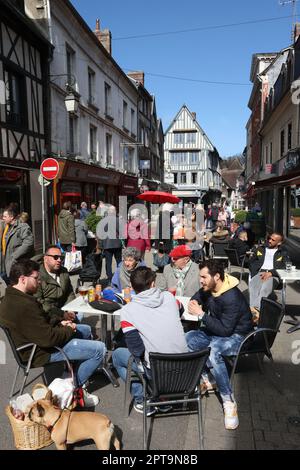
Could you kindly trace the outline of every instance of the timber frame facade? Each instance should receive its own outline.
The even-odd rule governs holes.
[[[52,52],[52,46],[41,34],[32,20],[25,15],[24,0],[0,0],[0,107],[0,209],[12,202],[18,203],[20,211],[28,211],[34,235],[36,248],[40,248],[42,235],[41,231],[42,221],[40,198],[40,187],[38,183],[39,170],[40,164],[47,150],[49,138],[48,133],[49,126],[47,110],[48,106],[48,65]]]

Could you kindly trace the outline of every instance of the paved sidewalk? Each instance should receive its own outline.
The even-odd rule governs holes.
[[[245,362],[242,371],[236,375],[235,393],[238,404],[240,425],[236,431],[228,431],[224,428],[222,408],[216,395],[210,395],[203,400],[205,427],[205,448],[213,450],[251,449],[300,449],[300,427],[288,423],[289,416],[300,416],[300,330],[292,334],[286,334],[289,325],[282,323],[281,330],[277,337],[272,350],[276,368],[281,377],[276,379],[276,385],[282,389],[283,394],[279,393],[271,383],[272,375],[266,358],[265,361],[266,376],[261,375],[254,360]],[[124,384],[115,390],[102,374],[97,374],[91,386],[100,397],[100,403],[95,410],[107,414],[117,427],[121,436],[124,450],[135,450],[142,449],[142,416],[133,410],[128,418],[123,417]],[[150,450],[193,450],[198,449],[197,415],[175,417],[164,415],[153,420],[153,429]],[[8,346],[6,365],[0,365],[1,381],[0,408],[0,424],[1,428],[0,449],[14,449],[13,437],[10,425],[4,413],[15,369],[15,363]],[[299,315],[300,284],[288,285],[287,292],[288,311]],[[95,449],[94,444],[88,442],[76,446],[76,449]],[[96,317],[93,316],[86,321],[97,326]],[[244,280],[240,286],[243,291],[247,288]],[[53,445],[46,449],[55,449]]]

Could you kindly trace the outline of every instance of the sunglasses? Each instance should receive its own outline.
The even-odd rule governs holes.
[[[64,257],[61,255],[55,255],[47,254],[45,255],[51,257],[55,260],[59,260],[60,258],[60,260]]]

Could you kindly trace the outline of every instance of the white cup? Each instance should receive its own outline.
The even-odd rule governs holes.
[[[291,268],[291,271],[296,271],[296,266],[293,265]]]

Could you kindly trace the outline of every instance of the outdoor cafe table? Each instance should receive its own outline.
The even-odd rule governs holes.
[[[101,310],[95,309],[89,305],[89,303],[83,301],[83,297],[79,296],[64,306],[63,305],[62,310],[67,311],[72,311],[79,312],[96,315],[100,316],[101,328],[101,339],[109,350],[112,344],[112,339],[115,332],[115,318],[120,316],[120,310],[116,310],[115,312],[106,312]],[[188,307],[187,307],[190,297],[176,296],[176,297],[183,305],[185,310],[181,318],[184,320],[194,321],[198,321],[197,316],[193,316],[188,313]],[[114,387],[118,387],[119,383],[113,375],[111,371],[111,366],[108,361],[108,357],[106,357],[103,365],[102,369],[105,374],[110,380]],[[110,337],[109,339],[107,328],[107,319],[108,315],[111,319],[111,330]]]
[[[284,313],[285,315],[286,313],[286,286],[287,282],[294,282],[300,280],[300,270],[298,269],[289,271],[278,269],[277,272],[283,284],[282,293],[282,305]],[[292,323],[294,326],[288,330],[288,333],[291,333],[295,331],[300,328],[300,322],[295,320],[294,321],[292,320],[293,321],[288,321],[288,323]]]
[[[61,308],[65,311],[70,311],[81,312],[85,314],[91,314],[100,316],[101,328],[101,338],[108,350],[110,346],[113,334],[115,329],[114,324],[115,316],[119,316],[119,310],[112,312],[106,312],[96,309],[92,308],[88,303],[83,301],[83,296],[79,296]],[[102,369],[105,374],[111,382],[114,387],[120,386],[117,380],[113,375],[111,371],[111,366],[109,362],[108,354],[105,359],[103,364]],[[111,318],[111,335],[110,342],[108,341],[107,326],[107,318],[109,315]]]

